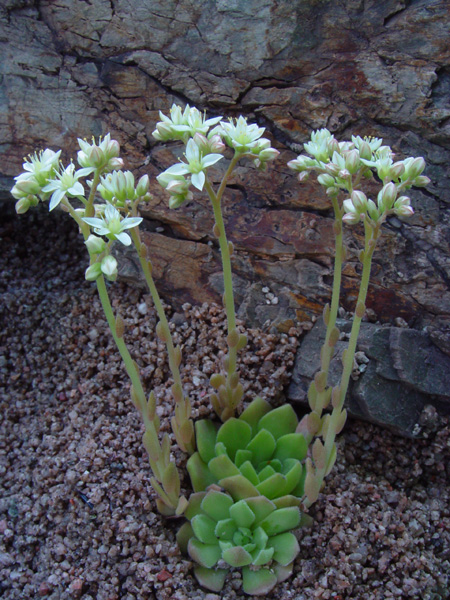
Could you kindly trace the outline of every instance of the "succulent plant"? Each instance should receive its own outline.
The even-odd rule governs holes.
[[[302,463],[307,454],[307,444],[303,435],[296,432],[298,419],[291,405],[287,404],[273,410],[267,402],[257,396],[238,418],[231,418],[220,426],[209,420],[198,421],[195,425],[198,451],[192,455],[188,461],[187,466],[195,492],[205,491],[210,484],[218,484],[236,500],[261,495],[273,501],[278,507],[299,505],[304,492],[304,485],[306,471]]]
[[[214,485],[206,492],[192,493],[185,515],[188,520],[181,528],[177,537],[181,550],[187,553],[198,564],[193,571],[199,583],[208,589],[216,592],[222,589],[228,570],[233,567],[242,568],[243,588],[245,593],[254,595],[267,593],[279,582],[288,578],[292,572],[292,564],[299,551],[299,547],[296,537],[290,530],[297,528],[302,520],[298,506],[277,507],[274,502],[261,495],[236,501],[227,493],[221,492],[219,487]]]

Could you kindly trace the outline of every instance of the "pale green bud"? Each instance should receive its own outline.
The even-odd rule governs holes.
[[[356,191],[352,192],[351,197],[353,205],[357,211],[357,212],[361,213],[367,209],[367,198],[363,192],[359,191]]]
[[[23,214],[27,212],[31,206],[31,203],[29,197],[23,197],[17,201],[15,205],[15,209],[17,214]]]
[[[416,177],[413,182],[413,185],[417,187],[424,187],[430,183],[430,179],[426,176],[425,176],[419,175],[421,176]]]
[[[85,242],[85,246],[86,245],[90,254],[98,254],[102,253],[105,249],[106,245],[105,241],[101,238],[95,235],[91,234]]]
[[[405,171],[405,166],[403,162],[402,161],[398,161],[392,165],[389,172],[389,176],[391,179],[398,180],[402,175]]]
[[[368,198],[367,207],[367,211],[370,217],[373,221],[377,221],[379,217],[379,214],[378,209],[376,205],[373,200],[369,199]]]
[[[18,179],[14,187],[12,188],[11,193],[15,199],[19,199],[29,195],[35,195],[41,192],[41,186],[33,179]]]
[[[89,281],[94,281],[100,276],[102,272],[100,263],[94,263],[87,268],[85,272],[85,279]]]
[[[366,141],[362,141],[359,145],[359,154],[361,159],[370,160],[371,160],[372,156],[372,151],[370,146],[368,142]]]
[[[350,174],[355,174],[359,167],[360,163],[360,156],[358,150],[354,149],[346,154],[345,158],[345,162],[346,170],[350,172]]]
[[[89,151],[88,157],[90,166],[97,168],[104,166],[105,162],[105,156],[103,151],[99,147],[94,145]]]
[[[326,173],[325,173],[318,175],[317,179],[320,184],[328,188],[333,186],[334,187],[336,183],[334,178],[330,175]]]
[[[422,174],[426,166],[425,161],[422,156],[415,158],[409,158],[404,161],[405,165],[405,174],[408,179],[414,179]]]
[[[145,196],[148,193],[149,189],[149,178],[147,174],[145,174],[140,178],[136,187],[136,195],[139,197]]]
[[[117,260],[113,256],[109,255],[102,259],[101,264],[101,271],[109,281],[115,281],[117,277],[118,273],[118,269]]]
[[[379,209],[383,212],[385,210],[390,210],[394,203],[397,196],[397,189],[394,183],[390,182],[391,183],[386,184],[378,194],[377,199]]]

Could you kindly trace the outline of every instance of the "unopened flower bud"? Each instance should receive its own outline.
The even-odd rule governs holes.
[[[136,195],[139,197],[145,196],[148,193],[149,189],[149,178],[147,174],[145,174],[140,178],[136,187]]]
[[[116,170],[120,170],[123,168],[124,164],[123,159],[116,157],[112,158],[108,161],[108,167],[111,171]]]
[[[339,178],[346,180],[351,178],[351,176],[350,172],[346,169],[340,169],[338,173]]]
[[[219,135],[215,134],[209,140],[209,151],[212,153],[223,153],[226,147],[226,146],[223,142],[221,137]]]
[[[379,193],[377,198],[378,206],[381,211],[386,210],[390,210],[394,204],[397,194],[397,189],[395,183],[389,182],[391,183],[386,184]]]
[[[118,157],[120,152],[120,146],[118,141],[116,140],[110,140],[107,144],[105,150],[105,154],[107,159],[110,160],[110,159]]]
[[[360,162],[360,158],[358,150],[354,149],[347,153],[345,157],[345,164],[346,170],[347,170],[352,174],[356,173],[359,167]]]
[[[361,159],[367,160],[371,160],[372,156],[372,151],[368,142],[364,141],[362,141],[359,146],[359,154]]]
[[[105,241],[101,238],[95,235],[91,234],[85,242],[85,246],[86,245],[90,254],[99,254],[105,250],[106,245]]]
[[[97,146],[92,146],[89,152],[89,164],[94,167],[97,168],[104,166],[105,162],[105,156],[103,151]]]
[[[19,179],[14,186],[11,191],[11,193],[15,199],[19,199],[29,195],[33,195],[37,194],[41,192],[41,186],[34,179]]]
[[[354,191],[351,195],[352,203],[358,213],[362,212],[366,210],[367,206],[367,198],[363,192],[359,191]]]
[[[397,216],[404,217],[408,217],[413,216],[414,212],[413,208],[409,205],[403,205],[405,206],[401,206],[398,208],[394,208],[394,211]]]
[[[406,174],[409,179],[414,179],[421,175],[426,166],[425,161],[422,157],[417,157],[407,164],[406,169]]]
[[[379,214],[378,209],[374,201],[370,199],[369,199],[367,203],[367,211],[370,217],[373,221],[377,221],[379,217]]]
[[[26,213],[29,209],[31,205],[29,198],[30,197],[23,197],[17,201],[15,205],[15,209],[17,214],[22,214]]]
[[[326,173],[321,173],[317,178],[318,182],[322,185],[326,187],[336,186],[335,185],[335,179],[330,175]]]
[[[389,171],[389,176],[391,179],[398,180],[402,175],[405,171],[405,166],[403,162],[402,161],[398,161],[392,165]]]
[[[430,179],[426,176],[425,176],[419,175],[421,176],[416,177],[413,182],[413,185],[417,187],[424,187],[430,183]]]
[[[102,272],[100,263],[96,262],[88,267],[85,272],[85,279],[89,281],[94,281],[100,276]]]
[[[114,281],[117,277],[118,273],[117,264],[117,260],[113,256],[109,255],[104,257],[101,263],[101,271],[109,281]]]

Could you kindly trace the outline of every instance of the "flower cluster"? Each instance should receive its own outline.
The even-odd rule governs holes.
[[[207,119],[195,108],[191,108],[188,104],[183,111],[179,106],[173,105],[170,111],[170,118],[160,112],[161,120],[152,135],[159,141],[181,140],[186,143],[185,159],[174,165],[159,175],[157,179],[161,186],[170,193],[169,206],[175,208],[192,199],[192,194],[189,189],[191,185],[201,191],[205,185],[207,169],[218,162],[221,158],[226,146],[232,148],[237,156],[246,156],[252,159],[257,168],[263,170],[267,167],[267,163],[275,158],[280,153],[271,146],[270,140],[261,137],[265,129],[254,124],[248,124],[246,119],[241,116],[237,120],[221,121],[222,117]]]
[[[410,204],[410,199],[400,193],[413,186],[424,187],[429,183],[429,178],[422,175],[425,165],[425,159],[409,157],[402,161],[394,161],[394,155],[390,147],[382,145],[382,140],[377,138],[362,138],[358,136],[352,136],[351,141],[338,142],[326,128],[311,134],[311,141],[304,144],[305,151],[310,155],[299,155],[296,159],[289,162],[288,166],[299,173],[299,179],[304,180],[313,171],[318,172],[318,182],[325,188],[328,195],[335,196],[342,190],[349,193],[350,197],[343,202],[344,215],[343,220],[348,224],[353,225],[367,218],[373,223],[382,223],[390,213],[402,217],[411,216],[414,212]],[[384,185],[378,194],[376,203],[358,189],[363,179],[371,179],[374,171]]]

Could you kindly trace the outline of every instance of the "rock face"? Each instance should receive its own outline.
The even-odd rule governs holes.
[[[416,215],[406,224],[391,218],[376,254],[368,305],[378,318],[392,323],[397,316],[416,328],[427,327],[436,345],[450,354],[450,240],[448,179],[450,168],[450,48],[448,43],[449,3],[438,0],[348,0],[338,3],[327,0],[208,0],[204,2],[161,0],[3,0],[0,9],[0,155],[0,193],[6,198],[14,175],[20,171],[23,156],[41,147],[65,148],[66,158],[76,152],[76,138],[110,133],[121,142],[128,169],[154,176],[174,162],[181,148],[157,143],[151,136],[160,110],[167,111],[173,102],[193,104],[213,115],[233,116],[241,113],[265,127],[274,144],[281,152],[279,160],[263,175],[244,163],[236,171],[224,201],[228,233],[236,248],[234,262],[239,314],[251,324],[262,325],[268,320],[283,330],[320,312],[330,294],[333,238],[329,204],[313,180],[300,184],[285,165],[300,152],[312,129],[327,127],[341,140],[354,133],[382,137],[400,156],[425,156],[431,186],[411,193]],[[153,200],[143,209],[151,255],[163,294],[174,304],[221,299],[220,264],[217,245],[211,232],[212,218],[206,199],[200,195],[187,206],[170,212],[161,189],[152,183]],[[352,243],[344,275],[342,305],[352,309],[358,280],[357,248]],[[132,259],[122,261],[122,274],[133,279],[140,276]]]
[[[450,413],[450,358],[435,346],[427,333],[404,328],[363,322],[361,328],[347,402],[347,408],[350,415],[366,419],[372,422],[386,425],[407,436],[420,435],[427,406],[433,405],[445,413]],[[325,328],[319,320],[302,341],[298,353],[292,380],[288,390],[288,397],[291,402],[307,405],[307,393],[310,382],[320,367],[319,353],[325,336]],[[338,385],[342,372],[342,354],[347,345],[352,322],[340,320],[337,324],[341,332],[330,367],[329,382],[331,386]]]

